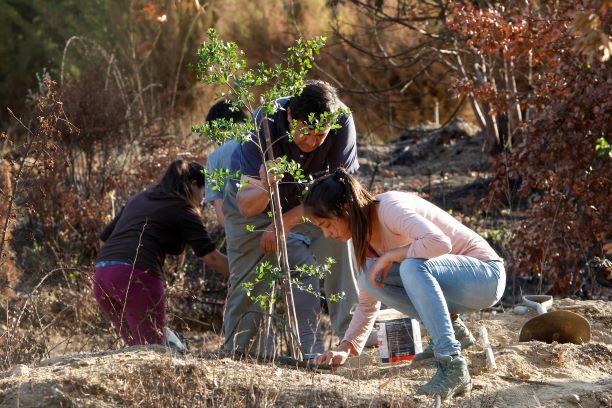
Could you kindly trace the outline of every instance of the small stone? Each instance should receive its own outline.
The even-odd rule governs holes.
[[[522,315],[527,313],[529,310],[530,309],[526,306],[521,305],[517,305],[516,307],[515,305],[514,311],[515,313],[520,314]]]
[[[27,366],[22,364],[17,364],[11,371],[11,375],[14,376],[29,376],[30,371],[28,367]]]
[[[64,392],[56,385],[55,385],[51,387],[51,392],[53,395],[62,399],[68,399],[68,398]]]
[[[568,401],[575,404],[580,404],[580,402],[581,400],[579,395],[575,394],[570,394],[567,398]]]

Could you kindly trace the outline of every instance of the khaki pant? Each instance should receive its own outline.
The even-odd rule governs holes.
[[[249,298],[242,287],[242,282],[254,282],[256,266],[265,260],[275,264],[275,254],[263,254],[260,248],[261,230],[265,229],[272,221],[266,214],[246,218],[239,213],[236,201],[236,192],[229,187],[226,191],[223,205],[230,275],[230,284],[224,317],[223,331],[225,338],[225,350],[230,351],[237,350],[270,354],[273,346],[271,339],[263,340],[259,334],[264,332],[262,309]],[[323,237],[321,230],[312,224],[304,223],[295,227],[287,237],[287,243],[290,266],[321,263],[329,256],[336,260],[331,272],[324,280],[324,289],[327,294],[344,293],[344,298],[338,302],[328,302],[332,328],[341,339],[351,320],[350,310],[358,301],[358,294],[352,249],[352,245]],[[294,284],[293,289],[302,353],[322,352],[324,347],[318,326],[321,312],[320,299],[299,289]],[[301,286],[311,285],[315,291],[319,291],[319,278],[308,277],[301,280]],[[251,295],[262,294],[270,290],[268,286],[262,283],[255,285]],[[254,225],[256,232],[246,231],[246,225]]]

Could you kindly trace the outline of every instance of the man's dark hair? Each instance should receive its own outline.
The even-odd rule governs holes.
[[[325,81],[319,80],[309,80],[305,82],[305,86],[301,94],[293,96],[290,100],[289,105],[292,119],[303,121],[307,120],[310,113],[314,113],[316,118],[325,112],[332,113],[340,108],[340,102],[335,88]]]
[[[234,123],[238,123],[246,121],[247,117],[243,110],[238,107],[234,106],[229,100],[225,99],[217,102],[211,107],[207,114],[206,118],[206,122],[215,120],[220,119],[232,119]]]

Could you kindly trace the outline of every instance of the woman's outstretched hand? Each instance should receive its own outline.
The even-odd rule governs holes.
[[[349,356],[350,355],[357,355],[358,353],[350,342],[342,341],[336,349],[326,351],[325,353],[318,357],[314,360],[316,364],[323,365],[328,365],[334,367],[340,366],[344,364]]]
[[[344,364],[349,356],[349,351],[342,351],[328,350],[319,357],[315,358],[315,362],[320,365],[339,366]]]

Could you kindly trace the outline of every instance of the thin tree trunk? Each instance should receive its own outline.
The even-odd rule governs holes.
[[[274,218],[274,225],[277,241],[277,263],[285,275],[281,280],[281,285],[285,295],[289,328],[292,332],[294,341],[290,341],[290,351],[293,358],[301,359],[298,321],[296,315],[292,289],[290,269],[285,234],[279,191],[278,183],[268,183],[272,191],[272,210]],[[265,138],[268,149],[268,160],[274,160],[272,145],[269,129],[268,118],[266,117],[263,121]],[[266,329],[266,338],[269,333]]]

